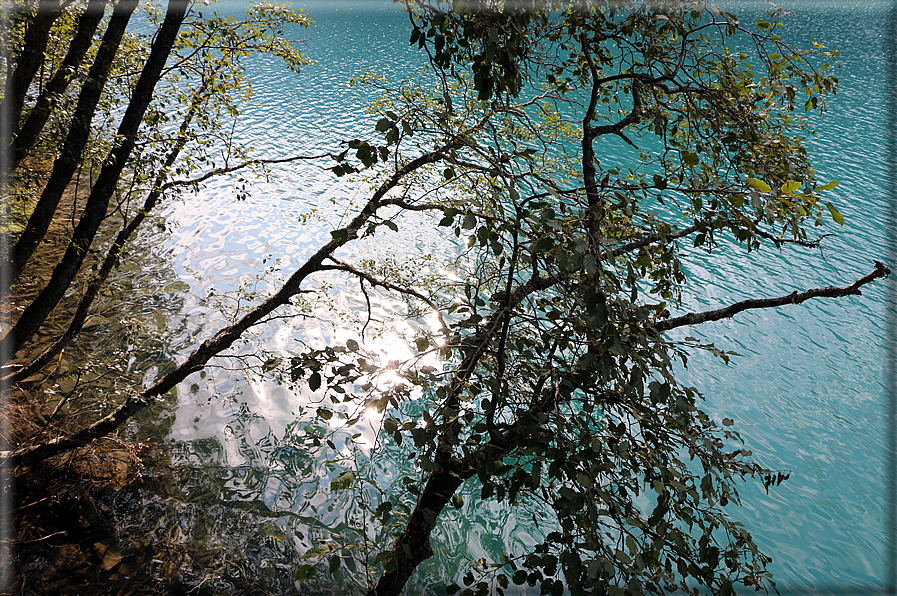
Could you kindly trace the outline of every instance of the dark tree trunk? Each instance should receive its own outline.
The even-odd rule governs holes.
[[[368,596],[398,596],[419,564],[433,555],[433,551],[430,541],[430,536],[439,516],[463,481],[472,476],[473,472],[469,470],[464,474],[457,474],[447,471],[439,471],[432,474],[423,490],[402,534],[398,538],[392,550],[393,554],[394,569],[383,573],[373,588],[368,592]]]
[[[60,0],[41,0],[36,14],[26,29],[23,38],[23,48],[16,60],[16,66],[12,74],[7,81],[4,95],[4,99],[0,105],[0,113],[4,113],[9,120],[13,129],[17,129],[23,108],[26,93],[43,62],[52,24],[61,14]]]
[[[31,338],[65,293],[78,272],[89,248],[106,214],[110,198],[114,192],[121,173],[129,157],[146,110],[152,99],[153,93],[172,48],[189,4],[187,0],[170,0],[165,18],[155,38],[149,55],[136,85],[118,130],[119,143],[109,154],[92,189],[68,248],[54,271],[48,284],[22,314],[11,331],[4,337],[0,346],[0,352],[13,353]],[[3,348],[13,348],[4,352]]]
[[[79,95],[78,103],[59,155],[55,161],[50,177],[26,226],[13,248],[12,281],[18,277],[48,229],[62,195],[80,164],[82,153],[88,141],[91,122],[113,62],[130,17],[138,4],[138,0],[120,0],[114,10],[100,47]]]
[[[11,167],[14,169],[35,144],[52,110],[52,100],[65,92],[73,74],[77,70],[90,46],[97,28],[103,16],[107,0],[91,0],[79,18],[76,32],[73,37],[67,53],[60,67],[46,86],[19,131],[14,137],[14,162]],[[14,127],[18,125],[18,119],[11,123]]]
[[[433,555],[430,537],[440,514],[462,483],[476,475],[482,462],[499,460],[514,451],[524,431],[525,417],[520,417],[503,430],[493,425],[489,428],[491,438],[461,460],[451,456],[451,441],[446,441],[446,435],[454,433],[456,429],[450,429],[443,434],[436,452],[436,461],[439,469],[429,477],[405,528],[392,547],[392,557],[396,567],[390,571],[384,571],[375,586],[368,592],[368,596],[399,596],[418,565]],[[530,408],[528,416],[552,406],[557,396],[553,393]]]

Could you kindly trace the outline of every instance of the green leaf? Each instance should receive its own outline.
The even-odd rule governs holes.
[[[538,240],[533,247],[533,252],[546,252],[552,248],[554,244],[554,239],[551,237],[543,237]]]
[[[345,490],[349,488],[356,479],[356,474],[351,471],[345,471],[333,480],[330,485],[330,490],[332,491]]]
[[[475,228],[476,224],[476,217],[471,213],[467,213],[463,222],[462,227],[463,229],[468,230]]]
[[[784,194],[791,195],[798,191],[801,185],[800,181],[790,180],[781,186],[781,192]]]
[[[322,381],[320,374],[318,372],[314,372],[309,378],[308,384],[311,391],[316,391],[320,388]]]
[[[329,572],[332,576],[339,568],[341,563],[341,558],[337,556],[333,556],[329,558]]]
[[[325,556],[338,548],[332,543],[322,543],[313,547],[300,556],[300,560],[307,560]]]
[[[314,574],[314,567],[309,564],[303,564],[298,567],[294,574],[294,581],[301,581],[310,579]]]
[[[835,207],[831,202],[825,202],[825,205],[828,209],[832,217],[833,221],[838,224],[843,226],[844,222],[844,217]]]
[[[817,191],[826,191],[834,189],[835,187],[839,185],[839,182],[835,181],[831,181],[826,184],[822,186],[819,186],[814,189]]]
[[[335,230],[330,232],[331,235],[334,241],[339,242],[346,242],[348,239],[349,230],[345,229]]]
[[[354,352],[359,351],[360,347],[357,341],[353,339],[348,339],[346,342],[346,347],[349,351]]]
[[[762,20],[758,20],[756,26],[757,28],[762,30],[766,30],[771,28],[771,24],[767,22]]]
[[[589,276],[594,276],[597,272],[598,268],[596,258],[590,253],[583,256],[583,266],[585,270]]]
[[[771,191],[771,187],[765,182],[761,180],[754,178],[748,178],[747,183],[750,187],[758,192],[767,193]]]
[[[730,426],[734,424],[734,420],[730,418],[724,418],[722,421],[723,426]]]

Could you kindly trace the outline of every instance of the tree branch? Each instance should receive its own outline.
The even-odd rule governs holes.
[[[723,308],[697,313],[689,313],[681,316],[668,319],[654,325],[655,330],[663,332],[677,327],[694,325],[729,318],[743,311],[748,310],[767,308],[773,308],[790,304],[799,304],[813,298],[819,298],[823,297],[834,298],[852,295],[861,295],[860,287],[882,277],[888,276],[891,270],[879,261],[875,261],[876,270],[849,285],[842,287],[829,286],[822,288],[811,289],[801,293],[795,291],[788,295],[773,298],[744,300]]]
[[[448,147],[443,147],[438,150],[424,154],[405,165],[380,186],[363,208],[347,227],[333,232],[333,238],[297,269],[276,293],[246,314],[237,322],[222,329],[205,341],[182,363],[141,393],[130,397],[107,416],[77,431],[42,444],[22,447],[11,452],[0,452],[0,467],[10,458],[14,458],[19,465],[31,465],[74,448],[82,446],[113,431],[139,411],[175,387],[192,373],[202,369],[210,360],[232,345],[247,330],[260,322],[275,309],[285,304],[294,296],[302,291],[302,285],[309,275],[321,270],[323,262],[339,248],[359,236],[359,232],[375,214],[386,194],[406,176],[423,166],[441,160]]]
[[[388,290],[394,291],[411,296],[420,300],[432,308],[436,314],[442,327],[441,331],[447,336],[450,332],[449,328],[444,319],[440,309],[436,303],[428,297],[412,289],[399,286],[377,278],[366,272],[359,269],[332,256],[327,259],[336,264],[333,266],[329,265],[321,267],[321,270],[336,270],[348,272],[367,281],[373,286],[380,286]]]
[[[255,165],[263,165],[289,163],[301,160],[312,160],[321,159],[327,157],[336,158],[337,156],[331,153],[324,153],[324,154],[308,156],[294,156],[286,158],[270,159],[256,159],[248,160],[232,166],[226,166],[214,169],[195,178],[170,181],[161,186],[161,190],[164,191],[174,187],[194,185],[198,184],[216,176],[234,172]]]
[[[66,331],[50,346],[28,364],[11,375],[0,379],[11,383],[15,383],[30,376],[42,368],[69,344],[71,340],[79,334],[86,319],[90,308],[99,293],[101,287],[118,261],[121,252],[126,242],[154,208],[162,195],[162,183],[168,175],[168,170],[175,162],[188,141],[187,133],[190,125],[208,97],[209,80],[205,80],[195,92],[189,109],[180,127],[177,139],[162,165],[151,190],[147,196],[142,207],[131,221],[121,230],[108,250],[99,270],[90,282]]]

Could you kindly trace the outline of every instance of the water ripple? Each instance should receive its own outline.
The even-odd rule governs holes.
[[[725,367],[705,351],[693,354],[681,379],[700,388],[713,417],[731,416],[759,462],[791,472],[791,478],[768,495],[753,483],[743,486],[744,508],[735,512],[774,559],[772,569],[782,590],[881,587],[884,574],[884,385],[886,293],[883,284],[873,284],[860,297],[815,301],[774,311],[752,312],[687,331],[743,355]],[[872,259],[881,259],[891,230],[885,229],[888,189],[883,187],[886,163],[885,61],[882,57],[883,12],[855,11],[800,12],[794,17],[801,40],[813,33],[823,44],[841,49],[841,88],[807,142],[820,179],[841,181],[830,197],[847,218],[843,228],[828,222],[817,231],[838,233],[812,254],[766,248],[749,256],[725,244],[711,253],[685,248],[685,268],[694,281],[685,295],[685,310],[705,310],[754,296],[774,296],[821,285],[844,284],[871,270]],[[269,291],[273,284],[256,278],[290,271],[330,238],[329,229],[347,215],[341,204],[366,192],[362,184],[334,177],[319,164],[294,164],[272,169],[271,179],[255,181],[251,197],[239,202],[234,181],[220,180],[166,208],[170,236],[144,235],[142,242],[158,251],[177,279],[166,284],[165,295],[184,295],[175,316],[185,321],[176,338],[179,359],[225,324],[233,312],[217,312],[216,297],[243,287]],[[315,395],[235,371],[231,360],[218,359],[203,379],[190,378],[180,388],[171,439],[183,447],[174,461],[227,467],[227,488],[249,501],[260,498],[269,508],[316,516],[323,527],[345,528],[348,503],[329,508],[333,496],[326,488],[336,474],[296,445],[300,425],[314,424]],[[406,47],[406,25],[399,14],[376,3],[365,13],[348,13],[337,4],[312,1],[305,10],[318,23],[296,35],[307,39],[305,51],[319,62],[295,78],[270,61],[257,59],[249,76],[255,94],[237,133],[271,158],[318,151],[371,130],[374,120],[362,111],[371,98],[346,82],[362,68],[400,78],[419,58]],[[476,488],[468,488],[463,509],[448,511],[439,527],[437,554],[417,580],[420,594],[427,593],[433,577],[456,579],[465,559],[523,552],[542,539],[527,516],[504,507],[474,507]],[[455,242],[432,233],[432,220],[422,215],[403,220],[401,234],[379,234],[345,249],[340,256],[354,260],[378,254],[455,254]],[[260,330],[241,350],[248,354],[259,344],[286,357],[298,338],[318,347],[347,339],[349,331],[322,321],[294,316]],[[326,277],[337,285],[336,306],[348,312],[362,312],[367,302],[353,285]],[[400,301],[372,292],[374,317],[384,319],[402,307]],[[403,453],[384,460],[376,470],[385,484],[402,474]],[[311,532],[305,521],[294,521],[295,547],[300,553],[311,546]],[[157,270],[152,266],[134,275],[134,287],[150,283]],[[367,441],[375,440],[376,419],[362,430]],[[243,470],[261,465],[263,480]]]

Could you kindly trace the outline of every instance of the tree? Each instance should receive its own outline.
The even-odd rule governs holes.
[[[714,421],[701,410],[698,390],[677,384],[672,363],[692,349],[708,349],[727,362],[729,353],[691,338],[670,340],[668,330],[733,316],[747,309],[777,307],[817,297],[847,296],[890,270],[881,263],[854,284],[742,301],[718,310],[673,316],[686,276],[678,249],[682,241],[711,250],[738,243],[749,253],[764,244],[814,247],[807,230],[829,216],[839,225],[843,216],[820,196],[835,183],[818,184],[798,136],[807,122],[800,112],[822,110],[837,81],[825,73],[835,55],[818,44],[810,51],[796,49],[777,35],[785,13],[773,9],[752,25],[704,3],[603,2],[571,3],[420,2],[411,5],[412,43],[427,51],[434,68],[435,97],[410,82],[386,92],[377,127],[397,149],[415,154],[433,146],[448,147],[438,166],[396,203],[403,208],[441,211],[440,224],[468,237],[471,278],[459,287],[460,303],[440,302],[438,291],[427,299],[453,319],[442,337],[420,335],[417,358],[405,364],[407,386],[365,401],[386,412],[381,440],[415,443],[420,476],[401,480],[414,498],[395,496],[370,504],[371,516],[388,528],[368,556],[383,569],[370,594],[399,594],[418,564],[433,554],[429,536],[447,504],[460,505],[458,491],[463,484],[478,483],[482,501],[534,502],[547,515],[547,538],[530,553],[482,562],[465,576],[463,593],[499,593],[511,583],[538,586],[541,593],[657,593],[676,590],[730,593],[736,583],[769,590],[768,560],[741,525],[729,518],[725,505],[738,502],[735,479],[752,476],[769,488],[788,474],[752,463],[729,419]],[[357,343],[314,351],[293,362],[294,378],[311,369],[311,386],[325,385],[334,403],[347,400],[341,384],[367,378],[371,355],[357,353]],[[357,275],[361,284],[395,286],[370,273],[336,261],[335,268]],[[365,470],[355,467],[335,479],[334,490],[361,482]],[[447,359],[438,367],[418,364],[429,350]],[[397,527],[388,525],[396,512],[404,514]],[[355,549],[372,538],[361,532]]]
[[[304,155],[274,159],[250,159],[245,149],[233,145],[227,125],[251,87],[243,78],[242,60],[249,55],[269,54],[296,71],[309,62],[284,36],[284,24],[309,25],[305,15],[280,6],[259,4],[240,22],[198,12],[189,1],[172,0],[164,12],[150,4],[141,16],[147,35],[127,29],[138,8],[138,1],[121,0],[108,11],[104,0],[54,2],[42,0],[4,5],[4,35],[7,76],[2,108],[10,136],[1,140],[11,183],[4,201],[13,213],[13,221],[4,221],[4,236],[11,231],[9,255],[3,254],[4,279],[12,279],[12,288],[2,287],[4,314],[0,356],[4,394],[4,420],[8,420],[7,387],[25,384],[10,407],[33,411],[52,398],[52,388],[31,382],[31,377],[53,378],[52,362],[80,334],[87,319],[98,311],[97,298],[109,293],[107,278],[122,259],[128,243],[161,202],[214,176],[264,167],[265,162],[310,159]],[[92,392],[85,385],[62,400],[50,419],[82,422],[72,413],[82,408]],[[29,444],[28,429],[4,425],[2,452],[7,463],[10,447]],[[58,254],[48,247],[62,239],[65,250]],[[53,318],[63,318],[65,325],[57,327]]]
[[[164,189],[172,187],[168,170],[173,167],[190,140],[197,144],[193,156],[178,164],[180,173],[188,172],[192,161],[202,161],[198,130],[211,128],[214,115],[234,110],[231,90],[240,85],[239,60],[250,52],[266,52],[281,57],[296,69],[306,60],[281,39],[270,42],[252,40],[256,36],[281,27],[280,18],[303,23],[301,15],[267,7],[256,9],[247,22],[234,25],[220,19],[196,21],[176,40],[189,5],[184,2],[172,3],[159,28],[138,80],[130,82],[130,100],[116,132],[117,144],[111,148],[95,180],[66,252],[54,269],[52,278],[1,341],[3,351],[15,352],[30,340],[73,282],[110,208],[110,200],[120,184],[125,165],[139,169],[134,180],[142,191],[147,183],[152,183],[145,205],[125,227],[126,231],[107,260],[110,269],[121,246],[152,209]],[[12,250],[12,279],[20,276],[39,242],[46,234],[62,196],[78,167],[82,167],[92,124],[104,87],[117,57],[122,69],[131,55],[123,58],[118,51],[136,2],[117,4],[80,92],[61,145],[48,180]],[[86,7],[73,32],[68,54],[34,104],[34,108],[11,142],[17,165],[34,144],[49,115],[51,102],[66,89],[69,79],[85,53],[85,40],[96,28],[103,6],[95,3]],[[172,99],[159,92],[153,107],[154,91],[173,50],[176,56],[186,50],[181,62],[166,73],[174,79],[181,77],[197,85],[192,97],[177,89],[186,108],[181,126],[167,154],[131,156],[137,141],[154,142],[157,148],[170,139],[170,132],[160,130],[170,117],[165,113]],[[18,62],[36,51],[26,32]],[[158,163],[165,168],[159,176],[145,173]],[[44,18],[46,11],[38,10],[29,28]],[[227,172],[247,166],[243,164],[224,168]],[[106,275],[100,275],[93,285],[98,286]]]
[[[53,31],[57,45],[69,47],[63,60],[47,69],[51,73],[21,125],[14,129],[9,147],[14,160],[13,181],[26,175],[18,169],[27,155],[57,154],[48,178],[40,185],[40,194],[12,248],[10,268],[13,280],[30,277],[26,265],[57,214],[59,202],[77,172],[82,173],[101,165],[102,169],[90,183],[90,193],[76,228],[69,239],[69,249],[56,265],[52,279],[29,304],[2,341],[6,361],[29,341],[72,285],[104,223],[110,230],[119,224],[108,219],[114,209],[126,213],[121,228],[79,304],[78,312],[67,330],[50,349],[7,378],[13,382],[37,371],[78,333],[100,288],[119,258],[119,252],[163,196],[215,176],[263,164],[265,160],[246,160],[244,151],[231,147],[224,154],[225,165],[219,168],[210,156],[215,143],[228,143],[219,120],[236,114],[234,92],[244,85],[240,60],[251,53],[269,53],[282,59],[295,70],[308,61],[282,38],[282,27],[287,21],[307,25],[304,15],[264,4],[251,12],[245,22],[233,23],[221,18],[204,18],[200,12],[182,28],[189,3],[172,2],[154,38],[149,54],[139,48],[139,37],[126,38],[125,29],[138,3],[117,3],[87,73],[78,72],[103,13],[104,2],[87,3],[74,22],[76,7],[68,6],[69,21]],[[19,16],[25,30],[16,57],[16,72],[24,70],[23,61],[46,46],[47,31],[39,48],[28,33],[50,16],[60,16],[42,6],[32,15]],[[109,122],[122,96],[131,97],[117,130],[117,144],[109,144],[110,130],[92,128],[92,121]],[[83,83],[76,99],[66,93],[72,79]],[[16,202],[28,203],[24,185],[18,184]],[[103,91],[111,72],[118,78],[118,87]],[[140,79],[126,71],[144,60]],[[199,166],[207,170],[197,179],[183,179]],[[131,205],[141,194],[147,195],[140,209]],[[109,201],[123,189],[128,189],[116,205]],[[172,131],[171,120],[179,114],[183,119]]]
[[[682,241],[711,250],[725,243],[741,244],[748,255],[762,246],[814,247],[808,228],[842,216],[822,195],[832,184],[818,184],[798,135],[806,123],[799,111],[822,110],[837,81],[825,72],[835,54],[820,46],[800,51],[777,36],[783,14],[774,10],[750,27],[712,5],[673,2],[408,3],[412,43],[429,53],[433,68],[426,84],[364,79],[384,89],[372,137],[352,140],[332,155],[334,175],[373,175],[373,192],[355,214],[274,292],[210,338],[149,387],[113,404],[110,413],[62,436],[18,447],[4,455],[27,467],[103,436],[219,356],[253,327],[269,320],[308,289],[316,274],[339,271],[365,288],[377,286],[439,313],[440,332],[419,331],[416,357],[405,363],[378,362],[355,341],[301,354],[286,362],[264,361],[264,370],[280,369],[286,381],[323,389],[332,405],[319,408],[318,416],[358,424],[366,407],[384,413],[379,444],[413,442],[419,475],[402,478],[403,495],[357,502],[380,527],[375,540],[361,532],[353,550],[318,549],[307,558],[328,553],[333,571],[360,551],[365,569],[376,569],[371,594],[399,594],[419,563],[432,554],[430,535],[446,504],[459,505],[458,487],[479,482],[481,499],[538,504],[550,529],[535,551],[484,564],[467,575],[465,591],[479,594],[526,582],[546,593],[653,593],[699,587],[725,594],[736,584],[768,588],[765,557],[724,507],[737,501],[736,480],[752,475],[768,486],[781,482],[785,474],[756,465],[726,418],[720,424],[700,409],[700,392],[676,382],[673,363],[699,348],[728,359],[726,351],[665,332],[742,312],[858,293],[862,286],[890,272],[883,264],[848,286],[810,289],[785,296],[749,299],[719,310],[674,316],[686,275],[679,250]],[[148,56],[141,58],[147,78],[133,82],[132,104],[112,145],[57,273],[3,340],[8,350],[23,347],[72,283],[125,168],[136,173],[135,196],[145,197],[109,248],[84,296],[94,295],[132,232],[167,189],[184,187],[261,160],[248,157],[186,177],[208,154],[201,146],[186,154],[193,124],[212,127],[207,101],[219,101],[225,113],[234,107],[217,79],[237,80],[227,65],[247,51],[269,51],[301,63],[284,45],[245,46],[246,30],[219,20],[185,19],[185,8],[170,7]],[[344,261],[340,248],[383,229],[398,230],[406,214],[432,211],[434,227],[468,238],[461,283],[425,281],[406,271]],[[61,127],[65,140],[56,149],[60,179],[85,152],[85,116],[103,95],[91,87],[101,76],[89,76]],[[173,135],[151,103],[162,73],[183,72],[199,85],[178,98],[183,122]],[[8,370],[7,379],[22,380],[49,361],[42,353]],[[336,491],[366,482],[365,469],[349,467],[331,485]],[[45,52],[27,40],[37,16],[23,16],[20,59]],[[50,356],[79,332],[93,297],[49,350]],[[170,142],[166,148],[135,155],[137,134]],[[406,384],[383,385],[373,381],[386,368],[401,375]],[[272,27],[278,9],[260,4],[261,26]],[[59,190],[47,183],[39,199],[52,203]],[[25,227],[41,238],[44,216]],[[50,101],[33,100],[25,122]],[[106,62],[102,43],[93,60],[99,70]],[[311,564],[297,570],[301,579],[314,571]]]

